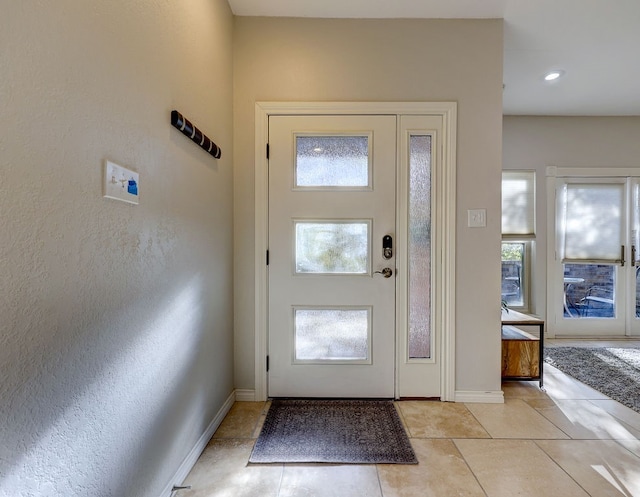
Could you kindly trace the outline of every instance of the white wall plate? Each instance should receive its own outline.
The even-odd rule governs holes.
[[[128,203],[139,204],[139,175],[135,172],[118,165],[107,160],[105,166],[104,189],[104,197],[120,200]]]
[[[486,209],[472,209],[468,211],[468,227],[477,228],[481,228],[486,227]]]

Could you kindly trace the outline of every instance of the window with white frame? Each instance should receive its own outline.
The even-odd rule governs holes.
[[[504,170],[502,174],[502,265],[501,288],[502,300],[511,308],[526,311],[530,310],[529,290],[531,281],[531,258],[532,246],[535,240],[535,171],[515,170]]]

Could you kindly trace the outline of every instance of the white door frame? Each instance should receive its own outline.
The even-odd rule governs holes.
[[[558,328],[557,321],[562,318],[561,311],[558,305],[562,297],[557,283],[558,273],[557,248],[558,227],[556,222],[557,205],[556,192],[558,179],[567,178],[582,178],[586,179],[611,178],[640,178],[640,168],[628,167],[619,168],[615,167],[569,167],[547,166],[546,171],[547,203],[547,262],[546,277],[547,335],[552,338],[559,336],[564,337],[579,336]],[[603,334],[584,335],[600,338],[604,338],[608,336],[637,336],[638,331],[633,327],[631,311],[627,310],[635,308],[635,299],[631,300],[633,293],[630,289],[632,284],[628,281],[625,290],[626,296],[624,334]],[[633,264],[630,255],[626,258]],[[586,327],[584,322],[582,327]]]
[[[337,115],[341,114],[416,115],[441,115],[443,122],[442,150],[440,155],[442,162],[442,174],[434,180],[434,187],[440,189],[443,201],[432,214],[433,226],[440,231],[434,250],[435,289],[440,298],[439,305],[433,305],[434,325],[441,331],[440,351],[441,363],[441,401],[455,401],[455,251],[456,213],[456,150],[457,104],[453,102],[257,102],[255,108],[255,283],[255,384],[254,399],[258,401],[267,400],[267,382],[266,361],[268,346],[268,279],[266,261],[268,242],[268,161],[266,153],[269,127],[268,120],[270,115]]]

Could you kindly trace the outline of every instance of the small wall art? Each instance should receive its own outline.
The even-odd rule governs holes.
[[[118,165],[110,161],[106,161],[105,167],[104,188],[104,197],[123,201],[128,203],[135,204],[139,204],[139,177],[138,173]]]

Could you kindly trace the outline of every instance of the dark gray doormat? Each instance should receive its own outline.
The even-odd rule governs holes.
[[[547,347],[545,351],[545,361],[569,375],[638,412],[640,412],[640,348],[620,348],[604,347],[600,348],[572,347]]]
[[[250,463],[317,463],[380,464],[418,464],[415,454],[392,401],[380,400],[303,400],[277,399],[272,401],[262,430],[249,459]]]

